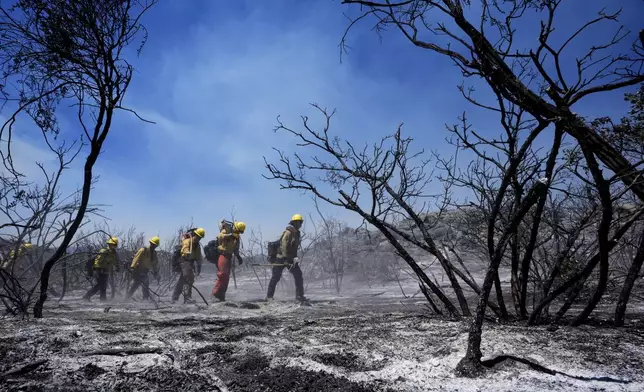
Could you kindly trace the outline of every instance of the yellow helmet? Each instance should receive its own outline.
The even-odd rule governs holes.
[[[297,221],[303,221],[303,219],[302,215],[298,214],[296,214],[292,216],[291,220],[292,222]]]
[[[116,237],[111,237],[107,240],[107,244],[116,245],[118,245],[118,238]]]
[[[30,249],[34,246],[30,243],[26,243],[22,246],[26,249]]]
[[[203,238],[205,235],[205,230],[202,228],[196,228],[198,229],[194,230],[194,233],[201,238]]]
[[[158,246],[160,245],[160,238],[158,236],[154,236],[148,241],[152,244]]]
[[[234,222],[234,230],[236,230],[238,232],[243,234],[246,228],[246,224],[243,222],[238,221],[240,222]]]

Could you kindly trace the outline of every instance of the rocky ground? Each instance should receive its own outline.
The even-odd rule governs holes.
[[[262,303],[260,291],[243,290],[243,283],[238,291],[232,289],[227,303],[182,305],[113,302],[105,305],[81,302],[79,292],[61,302],[49,302],[45,318],[38,320],[3,319],[0,328],[0,389],[19,391],[316,391],[545,391],[558,390],[581,391],[644,391],[644,328],[639,320],[622,329],[594,326],[526,329],[520,325],[486,324],[483,351],[487,357],[509,354],[528,359],[553,371],[551,375],[514,361],[503,361],[479,379],[457,378],[452,371],[466,349],[467,323],[450,321],[429,315],[421,299],[402,300],[395,288],[374,288],[342,297],[310,290],[309,297],[318,298],[306,306],[288,300],[284,292],[276,303]],[[208,293],[210,282],[206,279],[201,282],[202,293]]]

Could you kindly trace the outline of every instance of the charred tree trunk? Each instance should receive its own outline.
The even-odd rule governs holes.
[[[475,316],[470,326],[468,336],[468,348],[465,356],[459,363],[456,370],[460,375],[469,376],[473,376],[482,372],[481,356],[482,358],[481,343],[482,327],[488,300],[494,280],[498,273],[498,269],[510,235],[518,226],[530,209],[537,201],[543,192],[547,192],[548,188],[548,183],[537,182],[533,188],[528,193],[520,208],[511,219],[501,239],[497,245],[494,256],[491,260],[484,281]]]
[[[454,272],[454,268],[450,261],[437,249],[435,244],[430,237],[425,237],[425,241],[429,246],[433,248],[435,252],[431,253],[437,258],[447,275],[450,282],[451,286],[454,291],[460,306],[463,316],[468,317],[471,315],[468,304],[459,282],[458,281]]]
[[[78,211],[74,219],[57,250],[47,261],[43,267],[40,278],[40,294],[38,299],[33,308],[34,318],[41,318],[44,305],[47,299],[47,295],[49,284],[49,279],[51,271],[56,262],[66,253],[67,248],[83,220],[88,206],[92,186],[93,174],[93,167],[97,160],[101,150],[104,141],[111,126],[113,111],[112,107],[105,108],[107,105],[106,97],[102,97],[102,103],[96,121],[95,134],[99,136],[91,144],[91,149],[84,166],[84,177],[80,203]]]
[[[537,241],[542,218],[548,195],[544,193],[538,202],[533,216],[533,220],[531,228],[529,241],[526,247],[524,255],[521,263],[520,286],[520,316],[524,319],[528,319],[527,305],[526,307],[529,275],[531,264]],[[562,128],[556,127],[553,145],[546,163],[545,174],[545,178],[553,178],[554,171],[563,136]]]
[[[498,268],[497,270],[494,279],[494,283],[497,300],[501,316],[501,318],[506,319],[508,318],[508,314],[507,309],[505,305],[505,301],[503,297],[503,292],[498,272]]]
[[[510,246],[511,268],[511,290],[516,314],[520,316],[521,312],[521,281],[519,273],[519,256],[520,258],[518,227],[511,235]],[[518,181],[515,174],[513,179],[514,201],[514,211],[517,211],[520,207],[521,200],[523,196],[523,190]],[[499,295],[500,283],[497,288],[497,298]]]
[[[422,281],[418,283],[421,291],[427,300],[431,308],[436,314],[441,315],[442,313],[438,307],[437,307],[425,285],[424,285]]]
[[[644,182],[641,178],[644,173],[636,168],[614,148],[611,144],[606,141],[595,131],[583,123],[581,119],[576,118],[570,121],[567,132],[590,151],[624,183],[640,200],[644,202]]]
[[[609,259],[609,255],[612,248],[609,243],[609,236],[612,219],[613,211],[612,201],[609,182],[605,180],[597,162],[593,154],[592,150],[584,149],[586,146],[582,145],[588,166],[594,179],[599,195],[602,207],[602,215],[598,230],[597,237],[599,244],[599,262],[600,266],[598,286],[591,300],[572,325],[578,325],[584,322],[592,312],[600,301],[605,292],[608,279]]]
[[[510,241],[511,257],[511,289],[514,307],[517,315],[521,315],[521,310],[520,306],[521,302],[521,295],[520,282],[518,274],[519,268],[519,260],[518,237],[516,233],[511,236],[512,237]]]
[[[644,261],[644,230],[640,235],[640,241],[638,245],[638,249],[624,282],[615,310],[614,325],[622,327],[624,324],[625,313],[630,296],[635,282],[639,274]]]
[[[580,294],[586,282],[586,278],[583,278],[575,283],[574,285],[567,290],[567,295],[565,299],[564,303],[555,315],[553,323],[559,323],[562,318],[566,314]]]
[[[511,234],[509,243],[510,247],[511,273],[511,290],[515,314],[519,315],[521,314],[520,310],[521,298],[519,270],[520,246],[520,239],[518,227]],[[523,197],[524,189],[520,184],[516,171],[511,180],[514,193],[513,206],[513,211],[517,211],[520,207],[520,203]],[[512,160],[516,155],[517,141],[517,135],[508,138],[508,146],[509,156]],[[497,288],[497,297],[499,294],[499,288]]]

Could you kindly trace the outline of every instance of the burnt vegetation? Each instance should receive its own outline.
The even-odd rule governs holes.
[[[644,42],[619,23],[620,11],[603,10],[565,38],[555,33],[562,2],[557,0],[537,1],[484,1],[476,4],[459,0],[383,2],[343,0],[354,13],[342,42],[343,48],[356,26],[370,23],[378,34],[402,34],[413,46],[450,59],[465,78],[459,90],[472,109],[491,112],[498,117],[498,132],[482,132],[467,119],[466,110],[454,125],[447,125],[448,141],[455,148],[452,154],[425,151],[404,134],[402,125],[391,135],[365,147],[342,139],[331,129],[334,112],[316,104],[312,106],[322,122],[303,116],[300,126],[288,125],[278,118],[277,131],[292,135],[300,148],[294,154],[278,151],[277,159],[266,159],[267,178],[278,181],[283,188],[304,191],[325,202],[358,213],[365,223],[378,230],[417,276],[431,309],[458,318],[471,316],[468,351],[456,370],[463,375],[477,375],[482,371],[481,330],[488,313],[498,320],[522,320],[526,325],[565,322],[575,325],[585,324],[600,304],[614,307],[614,325],[621,326],[642,265],[644,194],[642,119]],[[591,96],[635,86],[626,92],[630,113],[618,121],[598,115],[586,118],[571,109]],[[411,245],[425,251],[439,262],[450,283],[449,289],[438,286],[409,251]],[[587,33],[603,23],[612,26],[615,34],[596,42],[584,42],[587,52],[578,57],[568,51],[572,43],[588,37]],[[522,19],[536,16],[542,21],[530,47],[517,37]],[[465,253],[473,252],[488,265],[482,281],[475,280],[462,260]],[[452,234],[438,240],[432,231],[437,225],[449,226]],[[510,268],[510,286],[503,285],[499,273],[501,266]],[[477,93],[473,86],[487,88],[486,94]],[[466,297],[465,289],[475,292],[477,298]]]
[[[35,341],[22,337],[0,339],[1,379],[34,387],[57,375],[44,358],[19,354],[35,343],[42,352],[63,356],[77,367],[59,378],[83,391],[98,384],[118,390],[155,385],[161,390],[223,388],[235,390],[388,390],[377,383],[356,383],[347,376],[380,370],[403,357],[399,349],[378,346],[397,327],[400,339],[419,353],[426,350],[440,358],[455,352],[458,333],[467,333],[467,350],[453,370],[460,376],[475,377],[508,361],[545,373],[588,381],[627,382],[619,379],[572,376],[519,356],[505,355],[484,359],[482,330],[486,322],[493,332],[516,327],[538,344],[564,343],[558,328],[585,327],[594,345],[600,335],[641,343],[642,320],[635,320],[643,299],[644,225],[644,37],[629,31],[620,22],[620,10],[603,10],[566,36],[556,33],[562,0],[519,1],[409,0],[394,2],[343,0],[350,21],[339,45],[344,56],[353,31],[367,25],[380,35],[399,34],[418,49],[452,62],[462,77],[463,114],[442,130],[452,151],[433,151],[407,135],[403,125],[375,141],[368,132],[359,143],[341,139],[341,129],[333,129],[336,111],[317,104],[297,122],[278,117],[275,131],[291,136],[297,147],[265,158],[264,177],[284,189],[311,195],[317,208],[307,216],[300,253],[307,291],[313,285],[341,297],[354,285],[367,285],[373,298],[379,285],[397,284],[404,299],[423,298],[425,315],[377,316],[352,312],[311,316],[315,309],[301,311],[308,319],[286,319],[272,315],[235,321],[186,316],[171,319],[117,320],[106,306],[102,315],[83,314],[92,328],[92,351],[79,352],[87,342],[81,330]],[[10,6],[0,5],[0,91],[1,137],[0,209],[2,242],[1,299],[7,317],[42,318],[46,302],[54,297],[54,313],[73,309],[62,301],[91,286],[88,268],[109,236],[119,237],[118,255],[125,267],[148,238],[133,226],[127,229],[111,227],[102,206],[90,203],[92,187],[98,180],[93,171],[117,113],[136,114],[122,103],[135,72],[126,54],[140,54],[147,37],[141,18],[157,1],[19,0]],[[38,179],[29,177],[13,164],[12,137],[22,120],[36,127],[55,165],[38,164]],[[153,306],[140,312],[172,312],[168,298],[176,279],[171,260],[181,234],[194,225],[183,225],[158,248],[159,270],[149,287]],[[260,229],[249,229],[243,237],[243,266],[233,263],[231,288],[246,278],[265,292],[271,270],[253,267],[266,261],[266,239]],[[624,96],[624,118],[575,113],[573,109],[602,94]],[[152,355],[156,363],[138,373],[104,368],[92,357]],[[325,348],[357,341],[382,356],[378,360],[343,350],[306,350],[311,330]],[[124,268],[110,274],[110,299],[123,298],[132,281],[131,272]],[[84,159],[80,189],[64,194],[61,179],[78,159]],[[576,355],[595,361],[597,348],[572,331]],[[323,211],[323,205],[349,211],[364,222],[356,228]],[[62,112],[75,115],[77,134],[60,131],[58,117]],[[542,21],[529,40],[517,38],[527,17]],[[293,357],[305,359],[328,371],[297,369],[287,362]],[[241,311],[263,311],[258,300],[222,305]],[[255,347],[280,338],[286,347],[269,355]],[[615,34],[593,41],[587,34],[602,25],[612,26]],[[144,327],[159,332],[158,345],[142,345]],[[471,111],[494,117],[493,124],[477,124],[469,120]],[[170,337],[199,342],[198,347],[173,347]],[[197,312],[209,309],[207,297],[195,287],[203,301],[195,304]],[[286,273],[279,286],[292,295],[290,277]],[[580,41],[588,51],[573,54],[570,47]],[[409,278],[418,284],[416,293],[406,292]],[[27,253],[19,247],[25,241],[34,245]],[[204,261],[203,272],[212,273],[215,267]],[[141,336],[128,335],[128,328],[137,329]]]

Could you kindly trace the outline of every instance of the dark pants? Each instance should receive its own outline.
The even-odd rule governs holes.
[[[98,292],[100,292],[100,301],[106,301],[106,292],[110,275],[108,270],[102,269],[94,269],[93,274],[96,279],[95,285],[85,294],[84,298],[89,299]]]
[[[277,266],[272,268],[272,276],[268,286],[267,298],[273,298],[275,291],[277,285],[281,278],[285,266]],[[293,265],[289,270],[294,278],[296,289],[296,298],[303,297],[304,293],[303,279],[302,272],[299,265]],[[282,263],[279,260],[278,263]]]
[[[138,270],[133,272],[133,281],[131,286],[127,294],[126,298],[130,298],[135,292],[141,285],[143,301],[149,299],[149,271],[145,270]]]
[[[183,259],[181,262],[181,274],[179,279],[175,287],[172,298],[173,301],[177,301],[183,290],[184,301],[191,300],[192,286],[194,282],[194,261],[190,260]]]
[[[113,272],[109,274],[109,285],[111,289],[111,299],[114,299],[117,289],[116,286],[116,277],[114,273]]]

